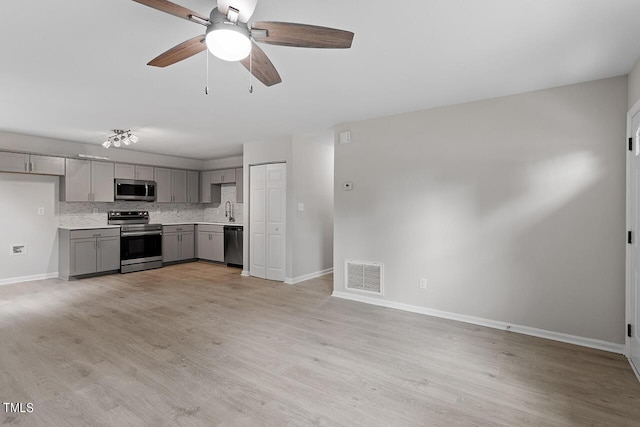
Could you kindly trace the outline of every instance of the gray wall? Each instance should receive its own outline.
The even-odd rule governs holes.
[[[334,151],[333,142],[333,132],[329,130],[317,134],[293,137],[292,151],[293,207],[292,227],[293,259],[293,278],[295,278],[329,269],[333,267],[333,175],[334,171],[333,162]],[[298,203],[304,203],[304,211],[298,211]]]
[[[133,145],[126,148],[115,148],[105,149],[100,145],[78,143],[36,136],[0,131],[0,150],[6,150],[74,157],[80,154],[109,157],[110,161],[120,162],[198,170],[203,169],[204,161],[135,151]],[[148,148],[153,143],[149,141],[140,141],[138,145],[145,144]]]
[[[287,228],[286,249],[286,279],[293,280],[299,277],[331,268],[333,264],[333,162],[332,131],[326,131],[313,134],[288,137],[270,141],[243,144],[244,190],[243,216],[245,225],[244,242],[244,270],[248,271],[250,267],[249,242],[250,231],[249,210],[250,182],[249,178],[250,166],[259,164],[283,162],[287,163],[287,193],[286,224]],[[302,212],[297,211],[298,202],[304,203],[306,209]]]
[[[58,271],[58,252],[57,233],[58,219],[56,214],[59,186],[59,179],[55,177],[19,174],[0,173],[0,224],[0,280],[20,277],[51,274]],[[11,244],[25,244],[27,248],[26,255],[18,256],[10,256],[9,252]],[[40,207],[44,208],[44,215],[37,215]]]
[[[286,250],[286,278],[292,277],[293,254],[292,235],[291,231],[292,227],[293,208],[291,193],[292,195],[292,173],[291,169],[292,155],[292,142],[291,137],[285,137],[275,140],[247,143],[243,144],[243,179],[244,183],[243,204],[243,216],[245,225],[243,236],[243,258],[244,266],[243,270],[250,271],[249,245],[250,227],[250,217],[249,213],[250,205],[249,201],[250,193],[250,166],[255,165],[269,163],[278,163],[282,162],[287,163],[287,201],[286,224],[287,229]]]
[[[625,128],[627,104],[627,76],[378,119],[340,125],[335,131],[351,129],[353,143],[335,146],[335,242],[334,247],[335,291],[344,291],[344,259],[385,262],[385,300],[617,343],[624,343],[625,271]],[[353,192],[340,189],[344,181],[354,182]],[[419,276],[428,278],[427,290],[419,289]]]
[[[631,109],[636,102],[640,99],[640,58],[630,72],[628,76],[628,99],[627,108]]]

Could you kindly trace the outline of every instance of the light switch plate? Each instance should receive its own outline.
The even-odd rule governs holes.
[[[300,211],[300,212],[304,211],[304,203],[300,202],[298,204],[298,211]]]

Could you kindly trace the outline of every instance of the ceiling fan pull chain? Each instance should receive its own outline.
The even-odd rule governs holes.
[[[209,93],[209,54],[208,52],[204,52],[206,53],[206,78],[205,95],[208,95]]]
[[[253,93],[252,76],[253,78],[252,69],[252,54],[253,48],[250,52],[249,57],[249,72],[250,70],[249,77],[249,93],[251,94]]]

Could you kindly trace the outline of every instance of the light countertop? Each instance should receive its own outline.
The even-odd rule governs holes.
[[[79,230],[94,229],[115,228],[120,228],[120,225],[96,225],[92,226],[62,226],[58,227],[61,229],[70,230]]]
[[[237,226],[243,227],[244,225],[240,223],[235,223],[209,222],[176,222],[174,223],[162,223],[163,226],[170,225],[218,225],[222,226],[226,225]],[[116,228],[120,228],[120,225],[95,225],[93,226],[61,226],[58,228],[68,230],[82,230],[93,229]]]
[[[233,226],[238,226],[242,227],[245,226],[241,223],[223,222],[204,222],[200,221],[196,222],[190,222],[185,222],[165,223],[161,224],[164,226],[171,225],[216,225],[224,226],[226,225]]]

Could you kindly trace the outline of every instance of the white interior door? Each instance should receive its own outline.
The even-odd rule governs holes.
[[[250,259],[250,275],[261,278],[266,278],[266,208],[266,165],[250,166],[250,199],[249,203],[250,219],[250,240],[249,245],[250,249],[249,253]]]
[[[266,278],[271,280],[284,281],[285,277],[286,243],[286,165],[282,163],[266,165],[267,169],[267,219],[266,217],[267,233],[266,239],[267,245],[267,265]]]
[[[630,207],[630,225],[632,232],[631,259],[630,296],[630,317],[629,322],[631,323],[632,333],[630,339],[630,357],[631,363],[636,367],[636,372],[640,372],[640,256],[640,143],[639,139],[640,129],[640,111],[632,118],[633,142],[633,151],[631,154],[629,192],[631,200],[629,201]]]
[[[286,163],[250,166],[250,202],[249,206],[250,216],[250,275],[271,280],[284,281],[285,277],[286,255]]]

